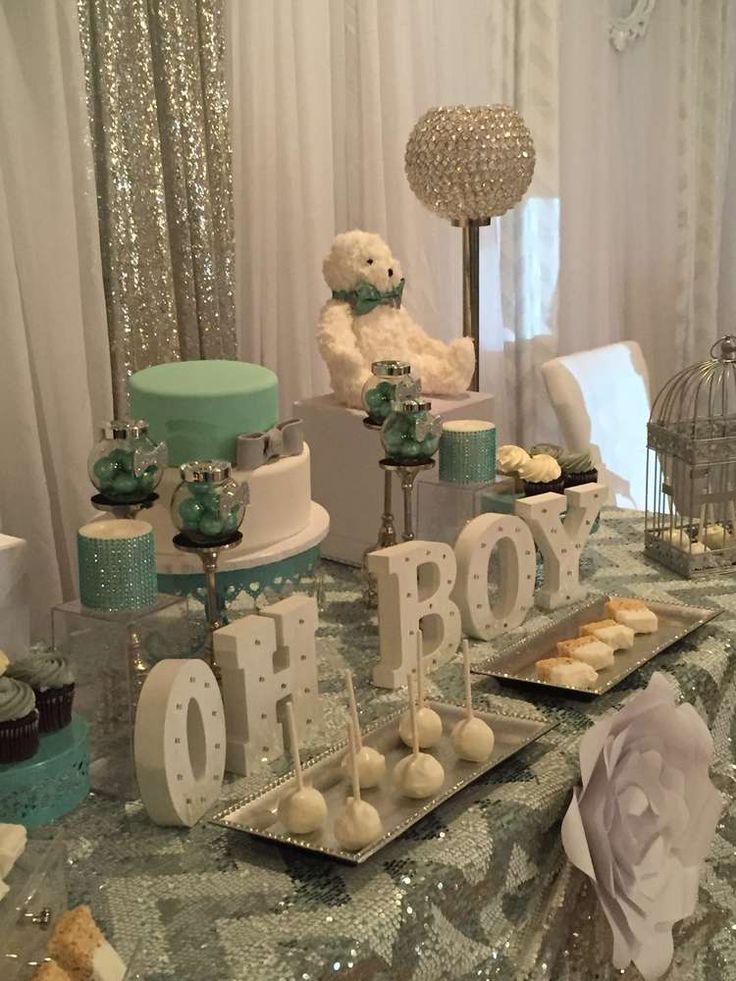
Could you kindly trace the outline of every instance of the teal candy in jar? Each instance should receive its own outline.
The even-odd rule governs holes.
[[[381,426],[390,413],[392,403],[416,396],[420,390],[420,381],[411,376],[411,364],[396,360],[383,360],[372,363],[371,374],[364,384],[361,396],[362,403],[371,424],[377,427]]]
[[[242,524],[248,500],[248,483],[239,484],[231,476],[230,461],[216,460],[186,462],[180,468],[182,480],[174,492],[171,503],[171,515],[175,527],[195,545],[219,545],[231,540]]]
[[[381,432],[381,440],[389,460],[399,464],[408,464],[425,462],[431,459],[437,452],[442,431],[442,423],[440,417],[431,413],[431,402],[423,398],[413,398],[398,402],[394,402],[390,413],[383,425]]]
[[[143,420],[114,420],[101,427],[99,439],[88,456],[88,471],[91,481],[103,498],[112,503],[127,504],[143,502],[153,494],[160,481],[167,462],[167,449],[164,443],[155,443],[148,435],[148,424]]]

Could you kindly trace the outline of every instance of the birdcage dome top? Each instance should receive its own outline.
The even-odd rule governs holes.
[[[664,427],[689,439],[709,439],[736,434],[736,336],[728,335],[718,339],[711,349],[711,358],[682,370],[667,382],[654,400],[650,417],[650,424]]]

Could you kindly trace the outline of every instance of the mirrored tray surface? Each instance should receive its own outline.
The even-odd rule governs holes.
[[[475,710],[475,715],[492,727],[496,738],[491,758],[481,764],[461,760],[455,755],[450,738],[452,728],[465,712],[461,706],[427,700],[425,704],[439,713],[443,724],[443,737],[439,745],[427,751],[440,760],[445,771],[445,783],[436,796],[422,800],[413,800],[402,796],[393,787],[392,772],[396,764],[411,751],[400,740],[398,729],[403,709],[365,729],[362,734],[363,744],[374,747],[386,756],[387,771],[379,787],[360,791],[362,798],[375,806],[381,816],[384,833],[379,839],[357,852],[343,850],[332,834],[332,823],[352,790],[341,766],[346,750],[346,741],[341,742],[303,766],[305,777],[324,794],[329,812],[323,829],[310,835],[291,835],[277,818],[277,806],[282,795],[292,789],[293,770],[256,793],[227,807],[211,819],[215,824],[332,857],[353,864],[360,864],[460,790],[503,762],[553,728],[554,723],[525,716]]]
[[[604,595],[587,601],[557,622],[527,637],[501,653],[471,665],[472,673],[483,674],[511,684],[536,687],[549,691],[593,697],[607,692],[642,665],[719,614],[719,609],[645,600],[647,606],[658,616],[659,628],[654,634],[637,634],[632,649],[616,652],[613,666],[598,671],[598,684],[590,689],[555,684],[539,680],[536,676],[535,663],[540,659],[557,656],[556,647],[557,642],[578,636],[578,628],[584,624],[606,618],[604,607],[610,596]]]

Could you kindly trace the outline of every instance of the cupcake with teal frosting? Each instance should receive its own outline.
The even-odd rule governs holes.
[[[596,483],[598,479],[598,472],[588,451],[574,452],[565,451],[557,458],[561,468],[565,487],[574,487],[589,483]]]
[[[39,719],[34,692],[28,684],[3,674],[0,678],[0,764],[16,763],[33,757],[38,750],[39,740]]]
[[[33,690],[39,715],[40,732],[52,732],[63,728],[71,722],[73,697],[75,687],[74,676],[66,659],[53,652],[39,652],[13,662],[8,670],[8,676],[28,685]]]

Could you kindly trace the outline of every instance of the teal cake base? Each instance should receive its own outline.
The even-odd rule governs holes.
[[[298,589],[305,579],[313,575],[320,558],[320,546],[315,546],[296,555],[280,561],[246,569],[218,572],[216,578],[217,590],[220,608],[237,615],[239,611],[246,612],[254,607],[257,601],[263,597],[277,599],[283,594]],[[206,588],[203,574],[158,574],[159,590],[169,594],[185,596],[204,607],[206,595]]]
[[[22,824],[30,829],[50,823],[68,813],[84,800],[89,792],[89,724],[80,716],[74,714],[71,724],[56,732],[41,734],[39,750],[32,759],[17,763],[0,765],[0,822]]]

